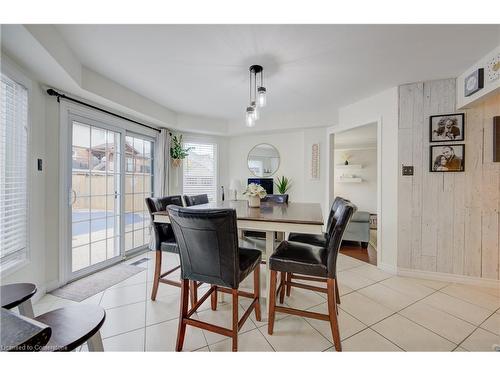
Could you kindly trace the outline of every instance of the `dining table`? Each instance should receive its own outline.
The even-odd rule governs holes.
[[[189,207],[189,209],[234,209],[236,212],[238,229],[240,238],[242,238],[245,230],[265,232],[265,246],[261,250],[265,251],[263,258],[267,259],[272,253],[281,240],[286,239],[286,233],[294,232],[299,233],[319,234],[323,233],[323,217],[321,207],[319,203],[312,203],[290,202],[286,204],[282,204],[273,202],[261,202],[260,207],[250,207],[247,200],[228,200],[230,201],[211,202],[207,204],[203,204]],[[268,267],[269,263],[266,261],[266,287],[267,291],[262,291],[260,296],[267,296],[260,301],[264,311],[263,318],[267,319],[267,302],[269,298],[270,273]],[[159,211],[152,214],[155,222],[162,223],[171,223],[167,211]],[[263,289],[264,285],[260,287]]]

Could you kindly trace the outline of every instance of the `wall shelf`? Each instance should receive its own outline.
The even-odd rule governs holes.
[[[364,167],[360,164],[350,164],[346,165],[344,164],[343,164],[336,165],[336,168],[341,169],[361,169]]]
[[[338,182],[343,183],[360,183],[363,181],[362,178],[356,177],[339,177],[338,180]]]

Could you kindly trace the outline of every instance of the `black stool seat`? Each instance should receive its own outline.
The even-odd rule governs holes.
[[[287,241],[283,241],[269,258],[269,268],[276,271],[296,273],[314,276],[323,277],[327,277],[327,264],[328,252],[326,248],[298,242]]]
[[[2,285],[0,289],[1,303],[2,308],[10,309],[15,307],[28,300],[35,294],[37,290],[36,285],[29,283],[16,283],[12,284]]]
[[[179,254],[179,251],[177,243],[175,239],[176,238],[172,236],[171,238],[167,238],[162,241],[160,246],[160,250],[164,252]]]
[[[320,234],[315,234],[295,233],[290,233],[287,240],[291,241],[305,243],[316,246],[322,247],[326,247],[327,240],[327,236],[326,233]]]
[[[35,318],[36,321],[46,324],[52,329],[52,334],[48,343],[42,349],[42,351],[72,351],[87,341],[99,331],[105,320],[105,310],[99,306],[89,305],[79,305],[77,306],[71,306],[58,309],[48,312]]]
[[[255,268],[259,266],[262,257],[262,253],[258,250],[239,247],[239,282],[243,281]]]

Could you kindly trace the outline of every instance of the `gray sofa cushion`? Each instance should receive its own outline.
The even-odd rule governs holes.
[[[358,211],[354,213],[351,219],[351,222],[369,222],[370,218],[370,213],[362,211]]]

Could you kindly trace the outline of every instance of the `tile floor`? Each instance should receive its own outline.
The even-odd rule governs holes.
[[[500,344],[500,289],[495,289],[393,276],[358,260],[340,254],[338,264],[341,299],[339,318],[343,351],[492,351],[493,344]],[[107,316],[102,331],[105,351],[173,351],[176,341],[180,289],[160,283],[157,299],[154,303],[150,298],[154,264],[153,253],[147,253],[126,261],[130,263],[147,256],[150,260],[141,264],[145,270],[80,303],[99,304],[106,309]],[[256,322],[253,312],[239,333],[239,351],[334,351],[328,322],[281,314],[277,314],[274,335],[267,335],[267,322]],[[185,351],[231,351],[231,339],[188,326],[184,347]],[[286,306],[326,313],[327,305],[323,294],[294,288],[290,297],[285,299]],[[198,318],[229,327],[231,321],[230,298],[226,297],[215,312],[210,309],[209,300],[202,306],[197,314]],[[46,294],[34,305],[35,315],[57,308],[76,303]],[[164,264],[171,266],[178,263],[177,255],[164,254]],[[252,277],[243,282],[242,288],[251,290]],[[241,312],[249,305],[245,298],[240,298]],[[265,283],[265,274],[261,271],[262,283]]]

